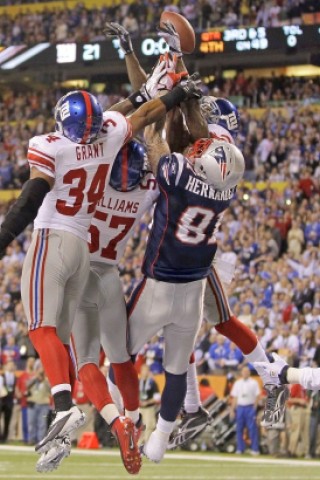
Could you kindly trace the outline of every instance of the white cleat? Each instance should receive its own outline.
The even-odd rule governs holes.
[[[37,472],[44,473],[52,471],[59,467],[63,459],[68,457],[71,452],[71,441],[69,435],[64,435],[66,436],[56,438],[54,443],[51,447],[46,453],[42,453],[36,465]]]
[[[69,410],[65,411],[57,412],[54,419],[50,425],[47,434],[35,447],[35,451],[40,454],[49,452],[50,448],[55,446],[55,440],[59,437],[63,437],[68,434],[82,426],[85,422],[85,414],[76,406],[72,406]]]

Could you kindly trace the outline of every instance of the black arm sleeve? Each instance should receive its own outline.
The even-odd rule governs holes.
[[[0,251],[3,251],[12,241],[17,236],[34,220],[43,201],[46,195],[50,190],[50,185],[44,178],[35,178],[27,181],[24,186],[22,191],[19,197],[10,209],[1,225],[0,236]]]

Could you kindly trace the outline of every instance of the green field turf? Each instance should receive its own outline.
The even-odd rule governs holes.
[[[133,476],[126,473],[116,450],[80,451],[75,450],[69,458],[65,460],[58,470],[45,474],[40,474],[35,471],[35,463],[38,457],[31,448],[23,447],[0,446],[0,479],[39,480],[47,479],[58,480],[119,480],[133,478],[141,480],[235,480],[239,479],[252,480],[278,479],[285,480],[307,480],[320,479],[320,461],[301,460],[274,459],[267,457],[252,458],[248,456],[207,454],[171,453],[167,455],[167,459],[160,464],[153,464],[144,459],[142,470],[139,475]]]

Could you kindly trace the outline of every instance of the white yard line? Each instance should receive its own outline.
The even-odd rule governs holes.
[[[291,467],[302,466],[314,467],[319,468],[320,466],[320,461],[313,461],[293,459],[278,459],[262,457],[256,458],[234,455],[228,455],[204,454],[180,453],[171,452],[166,454],[165,459],[169,461],[176,460],[200,460],[204,462],[230,462],[266,465],[283,465]],[[81,456],[90,456],[119,457],[119,452],[115,451],[101,450],[87,450],[76,449],[72,450],[72,456],[78,455]],[[33,447],[22,446],[0,445],[0,451],[21,452],[27,452],[35,454]],[[49,478],[54,478],[51,474]]]

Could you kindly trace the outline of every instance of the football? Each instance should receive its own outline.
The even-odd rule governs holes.
[[[168,11],[164,11],[161,15],[160,20],[160,27],[162,26],[162,22],[169,22],[173,24],[180,37],[181,47],[182,52],[188,54],[192,53],[195,48],[195,34],[193,28],[187,19],[180,14]]]

